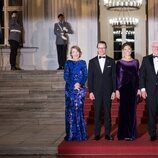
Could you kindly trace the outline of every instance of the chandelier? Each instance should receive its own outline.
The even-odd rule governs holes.
[[[140,9],[141,5],[142,7],[142,1],[144,0],[104,0],[104,4],[107,9],[110,10],[116,10],[125,9],[129,8],[127,9],[132,10]]]
[[[107,9],[109,10],[116,11],[118,12],[118,16],[113,18],[111,18],[110,17],[109,22],[114,28],[115,26],[124,27],[129,26],[134,27],[138,24],[139,20],[139,19],[132,16],[130,16],[129,12],[137,9],[141,9],[140,8],[142,5],[143,0],[104,0],[104,4]]]
[[[127,27],[125,26],[131,27],[129,26],[134,27],[139,23],[139,19],[134,17],[130,16],[128,11],[127,10],[128,15],[127,13],[126,15],[124,11],[120,12],[123,14],[119,14],[117,17],[111,18],[109,19],[109,23],[114,27],[118,27],[116,26],[123,27]]]

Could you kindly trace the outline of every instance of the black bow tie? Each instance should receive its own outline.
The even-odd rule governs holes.
[[[99,59],[103,58],[107,58],[104,56],[99,56]]]
[[[158,58],[158,56],[154,55],[153,54],[153,58]]]

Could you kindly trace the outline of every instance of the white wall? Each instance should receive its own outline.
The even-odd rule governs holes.
[[[129,12],[132,17],[132,15],[135,16],[137,18],[139,18],[139,23],[135,28],[135,58],[139,59],[140,63],[142,61],[142,57],[146,55],[146,19],[146,1],[144,0],[143,3],[142,7],[139,10],[135,11],[131,11]],[[113,29],[111,25],[109,24],[108,20],[113,17],[118,16],[118,12],[116,11],[111,11],[107,10],[103,4],[103,0],[100,0],[100,16],[99,20],[100,24],[100,34],[101,40],[105,40],[107,42],[108,46],[108,55],[112,57],[113,57]]]

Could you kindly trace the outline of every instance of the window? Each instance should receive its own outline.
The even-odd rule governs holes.
[[[1,37],[3,38],[0,38],[0,45],[4,46],[9,45],[8,42],[9,31],[7,30],[9,30],[8,27],[11,14],[12,11],[17,11],[18,13],[18,18],[21,23],[22,23],[22,14],[23,16],[22,9],[22,0],[0,0],[0,19],[1,29],[2,35]]]
[[[126,28],[126,42],[130,42],[132,47],[132,55],[130,55],[134,58],[135,57],[134,53],[135,49],[135,32],[133,27],[129,28]]]
[[[9,0],[8,2],[8,6],[22,6],[22,0]]]
[[[114,45],[113,43],[114,49],[114,59],[117,60],[121,59],[122,57],[121,47],[123,43],[128,42],[130,42],[132,47],[132,57],[134,58],[135,42],[135,34],[134,27],[122,27],[124,28],[118,27],[119,28],[114,27],[113,29],[113,33]]]
[[[119,60],[121,57],[121,53],[122,39],[122,29],[120,28],[114,28],[113,31],[114,45],[114,58],[115,60]]]

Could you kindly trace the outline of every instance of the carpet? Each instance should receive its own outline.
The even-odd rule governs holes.
[[[94,119],[94,114],[92,102],[87,97],[85,103],[85,118],[87,122],[87,129],[89,137],[87,141],[83,141],[79,142],[75,141],[68,142],[63,140],[59,145],[58,148],[58,152],[57,157],[60,158],[94,158],[92,157],[99,158],[103,157],[110,158],[114,158],[120,157],[125,158],[129,157],[134,158],[140,157],[139,158],[143,157],[143,158],[147,157],[149,158],[154,157],[158,157],[158,140],[153,142],[150,141],[147,131],[147,114],[145,108],[145,103],[146,102],[142,101],[137,105],[137,139],[133,141],[117,140],[117,122],[118,106],[118,102],[117,100],[113,101],[112,106],[112,130],[111,134],[115,137],[114,141],[109,141],[104,139],[104,127],[102,127],[102,131],[101,134],[102,138],[98,141],[93,140],[94,137],[93,132],[94,127],[93,123]]]

